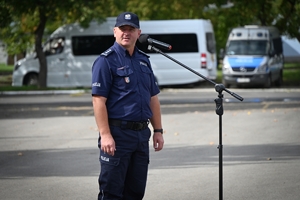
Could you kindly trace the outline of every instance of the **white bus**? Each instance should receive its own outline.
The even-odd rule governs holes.
[[[115,18],[108,18],[102,25],[96,22],[92,22],[89,27],[85,29],[76,24],[65,25],[59,28],[52,34],[44,46],[48,67],[47,76],[47,87],[91,87],[91,68],[96,57],[113,45],[115,39],[113,35],[113,30],[115,23]],[[148,34],[152,38],[172,45],[172,51],[164,51],[165,53],[208,78],[215,79],[217,65],[215,39],[212,25],[209,20],[196,19],[194,20],[168,20],[140,21],[140,26],[143,34]],[[137,41],[137,46],[142,50],[149,54],[154,74],[160,86],[188,84],[203,81],[203,79],[160,54],[152,51],[150,52]],[[30,55],[25,58],[17,62],[13,74],[12,86],[32,85],[37,84],[39,69],[39,62],[35,55]]]

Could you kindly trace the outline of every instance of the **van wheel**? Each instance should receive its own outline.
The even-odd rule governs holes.
[[[24,85],[27,86],[36,86],[38,83],[38,75],[34,73],[30,73],[32,74],[27,74],[25,78],[24,79]]]
[[[272,84],[272,82],[271,75],[269,75],[267,80],[265,84],[264,83],[264,88],[270,88]]]
[[[283,79],[282,70],[279,77],[275,82],[275,86],[280,87],[281,86],[283,82]]]

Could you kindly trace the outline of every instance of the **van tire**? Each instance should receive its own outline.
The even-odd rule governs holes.
[[[267,82],[264,84],[264,88],[271,88],[272,83],[271,74],[268,76]]]
[[[283,77],[282,72],[281,70],[279,77],[275,82],[275,86],[280,87],[281,86],[283,82]]]
[[[38,85],[38,75],[35,73],[29,73],[31,74],[27,74],[24,79],[23,85],[28,86],[34,86]]]

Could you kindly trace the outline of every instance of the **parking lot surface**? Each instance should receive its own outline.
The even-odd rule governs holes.
[[[99,172],[97,141],[97,129],[93,116],[55,116],[53,117],[30,117],[6,119],[0,119],[0,193],[1,199],[10,200],[28,199],[32,200],[75,199],[96,199],[98,189],[97,180]],[[300,107],[250,107],[228,110],[222,115],[223,145],[223,193],[224,199],[237,200],[245,199],[250,200],[294,200],[299,199],[300,193],[300,138],[299,134],[300,126]],[[177,113],[171,112],[163,113],[165,146],[162,152],[155,152],[151,148],[151,157],[147,187],[144,200],[168,200],[173,199],[206,200],[219,199],[219,152],[217,148],[219,141],[219,122],[218,117],[213,110],[202,111],[189,109]]]

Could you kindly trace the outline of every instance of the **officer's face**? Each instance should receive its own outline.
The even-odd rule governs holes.
[[[139,37],[141,33],[141,30],[133,27],[132,26],[124,25],[125,26],[115,27],[114,30],[114,37],[116,38],[116,42],[118,43],[127,49],[130,48],[128,49],[134,48],[136,41]]]

